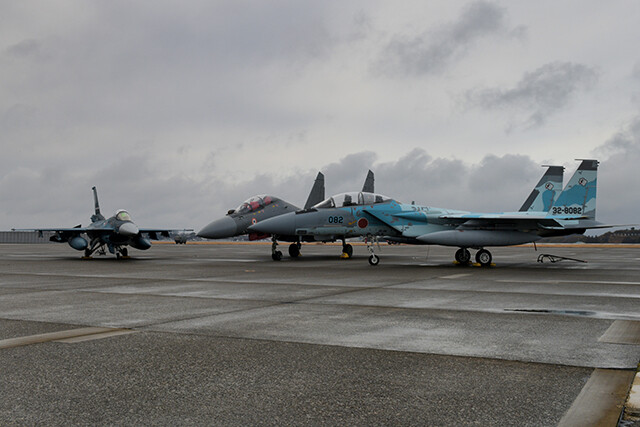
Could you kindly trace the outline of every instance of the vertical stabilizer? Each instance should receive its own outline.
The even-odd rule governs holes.
[[[553,215],[563,216],[567,215],[572,216],[582,216],[591,219],[595,219],[596,213],[596,197],[598,160],[583,160],[565,187],[549,213]]]
[[[563,177],[564,167],[560,166],[547,166],[547,170],[532,191],[519,210],[521,212],[529,211],[530,212],[548,212],[551,208],[562,190]]]
[[[91,218],[91,221],[94,222],[105,219],[103,215],[101,214],[100,209],[96,186],[92,187],[94,199],[94,205],[95,211]]]
[[[369,170],[364,183],[362,190],[362,192],[375,193],[374,188],[374,181],[375,181],[374,177],[374,173],[370,170]]]
[[[321,202],[325,199],[325,195],[324,176],[320,171],[317,175],[304,207],[305,210],[310,208],[315,205]]]

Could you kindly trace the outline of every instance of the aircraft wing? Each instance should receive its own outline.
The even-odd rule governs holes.
[[[531,215],[523,214],[523,215],[504,213],[506,214],[456,214],[442,215],[438,217],[452,225],[457,225],[466,229],[491,229],[514,230],[530,230],[541,229],[554,230],[577,228],[607,228],[612,226],[602,224],[584,216],[569,215],[565,216]],[[579,224],[571,224],[563,223],[563,221],[572,221]]]
[[[170,238],[170,234],[177,234],[189,232],[193,232],[193,229],[170,229],[148,228],[140,228],[139,230],[141,234],[146,234],[153,240],[160,240],[161,237]]]
[[[20,229],[12,229],[12,231],[25,232],[37,232],[41,234],[44,232],[53,232],[59,234],[66,235],[70,235],[84,233],[88,231],[97,231],[93,228],[81,227],[79,224],[78,226],[69,228],[62,228],[64,227],[56,228],[42,228]],[[113,231],[112,227],[107,229],[103,229],[106,231]]]

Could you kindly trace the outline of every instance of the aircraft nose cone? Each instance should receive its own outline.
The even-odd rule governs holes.
[[[210,239],[216,239],[232,237],[237,235],[237,226],[235,221],[230,217],[225,217],[220,219],[219,219],[212,222],[207,225],[197,233],[197,236]]]
[[[138,234],[139,233],[139,229],[138,228],[134,223],[130,222],[124,222],[118,229],[118,234],[125,236],[133,236]]]
[[[248,228],[249,231],[267,234],[273,234],[283,236],[291,236],[295,235],[295,218],[293,213],[291,214],[286,214],[264,220],[253,225]]]

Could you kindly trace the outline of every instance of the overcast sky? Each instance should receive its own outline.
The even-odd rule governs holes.
[[[326,194],[359,189],[369,168],[376,173],[376,190],[402,201],[476,211],[517,210],[544,171],[542,164],[565,165],[565,183],[577,165],[576,158],[599,158],[598,220],[610,223],[640,223],[640,1],[449,1],[238,1],[0,0],[0,229],[87,225],[93,208],[91,186],[97,186],[104,214],[126,207],[140,226],[200,228],[253,194],[270,193],[302,206],[318,170],[326,174]]]

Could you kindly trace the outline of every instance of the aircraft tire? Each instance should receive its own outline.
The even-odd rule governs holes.
[[[275,261],[280,261],[282,258],[282,252],[280,251],[274,251],[276,252],[272,253],[272,259]]]
[[[351,258],[353,254],[353,249],[352,245],[348,244],[347,244],[343,246],[343,253],[347,254],[349,259],[350,258]]]
[[[469,263],[471,258],[471,255],[468,249],[464,248],[461,248],[456,251],[455,256],[455,260],[459,263],[465,265]]]
[[[476,262],[480,264],[481,266],[485,267],[490,266],[492,261],[492,257],[491,253],[487,250],[486,249],[482,249],[476,253]]]
[[[289,246],[288,251],[288,252],[291,258],[296,258],[300,256],[300,248],[297,243],[293,243]]]
[[[128,255],[128,250],[127,248],[123,248],[121,252],[121,253],[123,257],[127,257]]]
[[[375,266],[377,266],[378,265],[380,260],[378,256],[374,255],[371,255],[368,260],[370,265]]]

